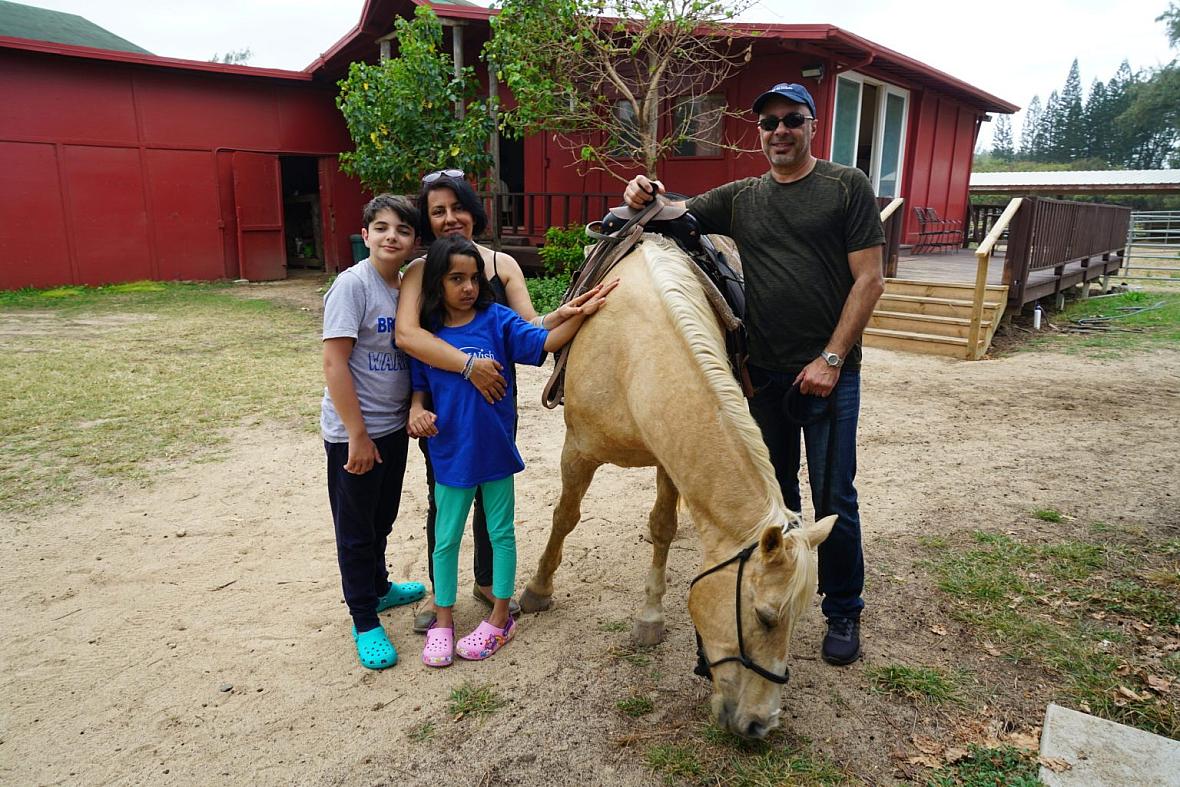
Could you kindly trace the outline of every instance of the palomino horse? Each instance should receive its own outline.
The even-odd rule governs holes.
[[[562,491],[547,546],[520,602],[525,612],[548,609],[553,591],[553,575],[561,561],[563,541],[580,520],[580,504],[598,466],[607,463],[625,467],[656,466],[658,495],[648,519],[654,555],[646,583],[646,599],[636,618],[632,634],[639,643],[654,644],[664,637],[665,568],[670,544],[677,530],[677,497],[683,497],[696,526],[706,568],[724,563],[750,545],[749,559],[734,561],[704,576],[689,589],[689,611],[701,639],[705,658],[712,664],[712,712],[719,724],[742,736],[761,738],[778,724],[790,633],[817,588],[815,547],[829,535],[835,516],[806,527],[786,508],[765,446],[727,361],[722,332],[684,253],[670,241],[651,234],[611,272],[622,280],[603,313],[587,321],[569,351],[565,384],[566,434],[561,461]]]

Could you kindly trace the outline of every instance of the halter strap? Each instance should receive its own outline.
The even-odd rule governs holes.
[[[700,634],[696,630],[698,661],[693,673],[710,678],[712,668],[725,663],[736,661],[743,667],[752,671],[764,679],[780,685],[786,685],[791,677],[789,667],[784,667],[784,674],[773,673],[759,665],[747,656],[744,645],[744,639],[741,622],[741,601],[744,566],[759,544],[755,541],[730,558],[697,575],[690,583],[690,588],[704,577],[721,570],[734,562],[738,562],[738,571],[735,586],[736,624],[739,655],[723,657],[710,663],[707,659]],[[799,526],[792,521],[783,531],[788,531]]]

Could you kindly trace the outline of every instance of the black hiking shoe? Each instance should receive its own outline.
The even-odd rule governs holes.
[[[861,654],[859,632],[859,619],[833,616],[827,619],[827,632],[822,644],[822,656],[825,662],[835,665],[848,665],[860,658]]]

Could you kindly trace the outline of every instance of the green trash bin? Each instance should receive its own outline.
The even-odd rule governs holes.
[[[365,244],[363,236],[359,234],[352,234],[350,238],[353,262],[357,263],[369,256],[369,251]]]

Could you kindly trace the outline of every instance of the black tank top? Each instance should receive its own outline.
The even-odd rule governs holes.
[[[489,279],[489,283],[495,302],[505,306],[509,306],[507,294],[505,285],[498,275],[498,269],[496,259],[497,252],[493,251],[493,276]]]

